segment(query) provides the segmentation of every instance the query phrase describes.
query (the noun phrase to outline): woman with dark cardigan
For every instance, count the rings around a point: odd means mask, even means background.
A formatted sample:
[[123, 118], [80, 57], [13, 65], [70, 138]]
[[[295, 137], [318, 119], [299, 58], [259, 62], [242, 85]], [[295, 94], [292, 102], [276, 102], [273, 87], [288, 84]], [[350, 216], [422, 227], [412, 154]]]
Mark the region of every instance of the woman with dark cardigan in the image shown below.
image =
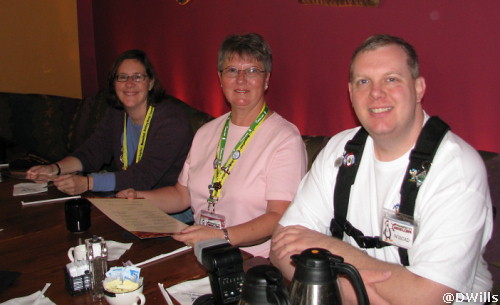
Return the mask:
[[[53, 164], [32, 167], [27, 174], [28, 179], [39, 179], [45, 176], [54, 181], [55, 186], [61, 191], [71, 195], [83, 193], [87, 191], [100, 192], [117, 191], [129, 188], [144, 190], [150, 190], [175, 184], [189, 150], [192, 139], [192, 131], [190, 123], [183, 110], [174, 104], [174, 98], [165, 94], [152, 64], [145, 53], [139, 50], [127, 50], [116, 59], [109, 76], [108, 85], [110, 107], [94, 133], [85, 143], [72, 154]], [[177, 213], [177, 218], [185, 222], [192, 222], [192, 214], [189, 209], [184, 213]], [[99, 173], [105, 165], [109, 165], [107, 172]], [[91, 173], [85, 176], [80, 173]]]

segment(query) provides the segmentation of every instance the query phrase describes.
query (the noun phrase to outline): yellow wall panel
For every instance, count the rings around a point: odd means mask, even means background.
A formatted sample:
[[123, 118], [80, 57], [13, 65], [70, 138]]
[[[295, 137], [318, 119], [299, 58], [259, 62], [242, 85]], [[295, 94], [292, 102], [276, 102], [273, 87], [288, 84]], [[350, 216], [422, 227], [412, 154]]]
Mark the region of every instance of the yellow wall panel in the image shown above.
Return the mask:
[[45, 94], [77, 98], [81, 98], [80, 60], [79, 55], [77, 11], [77, 0], [0, 0], [0, 92]]

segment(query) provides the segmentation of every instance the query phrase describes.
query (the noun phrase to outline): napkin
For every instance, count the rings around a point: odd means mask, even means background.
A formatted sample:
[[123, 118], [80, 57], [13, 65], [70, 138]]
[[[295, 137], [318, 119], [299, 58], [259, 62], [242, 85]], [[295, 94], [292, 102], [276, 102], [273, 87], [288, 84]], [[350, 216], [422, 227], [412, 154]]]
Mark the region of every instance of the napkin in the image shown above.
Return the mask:
[[17, 196], [24, 195], [40, 193], [45, 192], [48, 190], [47, 183], [19, 183], [13, 186], [13, 196]]
[[212, 293], [208, 276], [200, 279], [183, 282], [179, 284], [170, 287], [165, 289], [182, 305], [192, 305], [195, 300], [199, 297], [203, 295]]
[[[16, 298], [2, 303], [0, 303], [0, 305], [33, 305], [42, 292], [40, 290], [28, 296]], [[51, 301], [48, 297], [42, 296], [38, 302], [37, 305], [56, 305], [55, 303]]]
[[132, 245], [132, 243], [122, 243], [110, 240], [107, 240], [106, 243], [108, 251], [108, 256], [107, 260], [110, 261], [118, 260], [125, 252], [125, 251], [129, 250]]

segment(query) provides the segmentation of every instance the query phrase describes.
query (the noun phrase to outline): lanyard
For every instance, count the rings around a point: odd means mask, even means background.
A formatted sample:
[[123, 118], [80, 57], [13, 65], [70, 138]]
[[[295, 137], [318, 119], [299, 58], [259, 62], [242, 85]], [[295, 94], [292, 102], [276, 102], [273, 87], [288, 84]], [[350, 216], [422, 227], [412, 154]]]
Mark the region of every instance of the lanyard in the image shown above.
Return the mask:
[[[148, 132], [155, 108], [153, 106], [149, 106], [142, 128], [137, 149], [136, 158], [136, 163], [138, 163], [142, 158], [146, 142]], [[122, 153], [121, 160], [123, 164], [122, 169], [126, 170], [128, 166], [127, 138], [127, 114], [125, 111], [124, 118], [124, 126], [122, 146]]]
[[228, 117], [222, 130], [213, 166], [214, 168], [214, 172], [212, 182], [209, 186], [208, 211], [214, 214], [215, 210], [215, 204], [218, 200], [220, 196], [221, 190], [232, 169], [255, 133], [262, 123], [268, 112], [268, 108], [266, 104], [264, 104], [259, 114], [255, 120], [238, 142], [223, 166], [222, 165], [222, 160], [224, 153], [230, 121], [232, 112]]

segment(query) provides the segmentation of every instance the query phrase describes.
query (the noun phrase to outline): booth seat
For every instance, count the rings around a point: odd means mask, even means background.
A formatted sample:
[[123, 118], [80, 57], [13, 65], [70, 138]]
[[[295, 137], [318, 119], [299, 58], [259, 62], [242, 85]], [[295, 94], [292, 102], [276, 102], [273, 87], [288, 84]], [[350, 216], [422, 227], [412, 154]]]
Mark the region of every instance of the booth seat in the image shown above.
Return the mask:
[[[81, 100], [77, 99], [37, 94], [0, 93], [0, 164], [24, 157], [28, 154], [39, 156], [51, 162], [59, 160], [80, 146], [92, 133], [103, 116], [108, 106], [103, 93], [99, 93], [94, 97]], [[190, 118], [194, 131], [214, 117], [193, 107], [177, 99], [176, 103], [184, 109]], [[329, 136], [306, 136], [303, 139], [307, 149], [309, 166], [321, 148], [328, 142]]]

